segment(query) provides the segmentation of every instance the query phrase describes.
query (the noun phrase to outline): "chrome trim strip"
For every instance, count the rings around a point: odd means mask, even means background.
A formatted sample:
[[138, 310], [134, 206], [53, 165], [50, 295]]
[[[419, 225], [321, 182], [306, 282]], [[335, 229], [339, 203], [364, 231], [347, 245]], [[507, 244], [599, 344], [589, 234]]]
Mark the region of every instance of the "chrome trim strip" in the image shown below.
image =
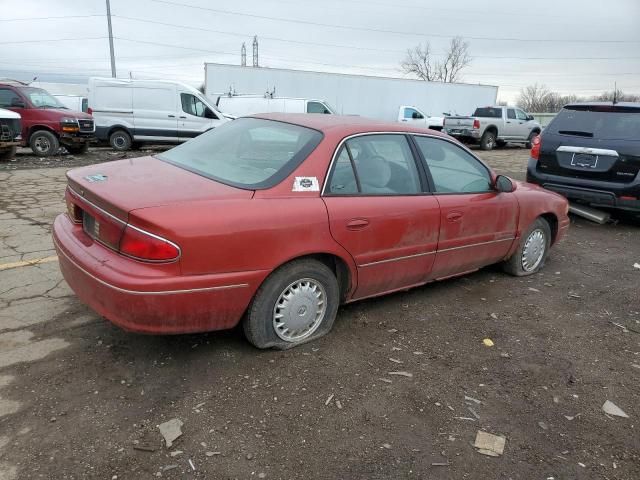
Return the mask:
[[398, 257], [377, 261], [371, 262], [364, 264], [358, 265], [359, 268], [371, 266], [381, 264], [413, 258], [425, 256], [432, 255], [436, 253], [436, 251], [430, 251], [432, 252], [427, 252], [416, 254], [405, 256]]
[[[477, 160], [485, 167], [490, 175], [493, 173], [486, 163], [471, 151], [466, 145], [460, 144], [460, 142], [453, 138], [450, 139], [443, 135], [436, 135], [427, 133], [406, 131], [375, 131], [356, 133], [343, 138], [338, 144], [334, 152], [323, 182], [323, 187], [320, 196], [325, 196], [327, 183], [338, 153], [345, 142], [352, 138], [371, 135], [384, 135], [391, 134], [408, 136], [408, 135], [428, 137], [442, 140], [448, 142], [465, 151]], [[443, 193], [432, 191], [420, 192], [416, 195], [434, 194], [435, 195]], [[371, 196], [358, 193], [350, 196]], [[460, 192], [461, 195], [467, 192]], [[404, 196], [402, 195], [391, 195], [394, 196]]]
[[566, 146], [561, 146], [556, 149], [557, 153], [558, 152], [578, 153], [583, 154], [587, 154], [607, 156], [620, 157], [617, 151], [609, 149], [593, 148], [588, 147]]
[[457, 250], [467, 248], [495, 243], [499, 243], [508, 241], [510, 242], [514, 241], [517, 237], [510, 237], [512, 238], [508, 238], [483, 242], [455, 247], [439, 250], [436, 252], [438, 253]]
[[239, 288], [245, 288], [250, 285], [246, 283], [211, 287], [207, 287], [191, 289], [176, 290], [154, 291], [148, 291], [130, 290], [118, 287], [96, 277], [80, 266], [77, 262], [70, 258], [60, 246], [54, 236], [53, 242], [57, 249], [58, 253], [62, 254], [66, 259], [85, 274], [101, 284], [111, 289], [124, 293], [134, 295], [166, 295], [188, 293], [193, 293], [209, 291], [224, 290]]

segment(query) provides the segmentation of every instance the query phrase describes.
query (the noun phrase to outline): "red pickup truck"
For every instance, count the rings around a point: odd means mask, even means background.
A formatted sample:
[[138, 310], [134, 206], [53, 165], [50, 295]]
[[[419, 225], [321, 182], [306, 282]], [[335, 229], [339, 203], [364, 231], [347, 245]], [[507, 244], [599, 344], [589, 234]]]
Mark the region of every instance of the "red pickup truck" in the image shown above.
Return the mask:
[[72, 154], [80, 154], [86, 152], [90, 142], [95, 141], [95, 124], [92, 116], [86, 113], [73, 111], [63, 106], [57, 99], [41, 88], [32, 87], [25, 83], [13, 80], [9, 81], [0, 81], [0, 107], [17, 112], [22, 118], [22, 144], [31, 148], [36, 155], [43, 156], [55, 155], [62, 145]]

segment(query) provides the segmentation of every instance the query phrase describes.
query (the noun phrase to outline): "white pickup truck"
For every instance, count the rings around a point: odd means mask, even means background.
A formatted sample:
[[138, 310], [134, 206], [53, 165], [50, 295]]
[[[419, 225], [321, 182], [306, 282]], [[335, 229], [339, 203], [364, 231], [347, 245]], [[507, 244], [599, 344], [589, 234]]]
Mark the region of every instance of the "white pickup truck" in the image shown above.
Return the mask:
[[508, 142], [523, 143], [527, 148], [531, 148], [531, 143], [534, 137], [540, 134], [541, 130], [540, 124], [531, 115], [516, 107], [498, 106], [478, 107], [472, 116], [458, 116], [446, 117], [444, 123], [444, 129], [446, 133], [466, 143], [479, 143], [482, 150], [490, 150], [497, 146], [501, 146]]
[[444, 123], [444, 117], [435, 116], [431, 116], [423, 112], [416, 107], [412, 106], [403, 106], [405, 105], [399, 107], [398, 118], [398, 122], [404, 122], [427, 127], [427, 128], [439, 131], [443, 129]]
[[17, 148], [21, 143], [21, 131], [22, 127], [21, 122], [21, 117], [18, 113], [8, 110], [0, 108], [0, 161], [12, 160], [15, 156]]

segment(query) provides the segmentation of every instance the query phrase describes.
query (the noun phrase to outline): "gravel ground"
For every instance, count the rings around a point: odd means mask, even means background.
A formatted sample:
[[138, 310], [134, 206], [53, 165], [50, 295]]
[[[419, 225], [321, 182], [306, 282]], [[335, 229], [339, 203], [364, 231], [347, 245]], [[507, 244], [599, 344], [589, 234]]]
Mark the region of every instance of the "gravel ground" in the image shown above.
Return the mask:
[[[640, 226], [620, 221], [602, 226], [574, 217], [567, 240], [554, 248], [542, 273], [523, 279], [510, 278], [494, 266], [464, 277], [342, 307], [332, 333], [318, 341], [286, 352], [257, 351], [245, 342], [240, 331], [168, 337], [137, 336], [116, 328], [79, 303], [60, 276], [50, 239], [50, 223], [63, 210], [64, 173], [68, 167], [121, 158], [107, 149], [97, 149], [82, 157], [63, 156], [42, 160], [20, 152], [16, 161], [0, 165], [0, 390], [0, 479], [272, 478], [365, 479], [640, 479], [640, 305], [638, 301], [640, 271], [632, 266], [640, 260]], [[478, 153], [498, 171], [523, 179], [528, 151], [517, 147]], [[500, 458], [481, 455], [472, 445], [478, 430], [506, 437], [506, 446]], [[174, 418], [183, 421], [182, 434], [170, 449], [164, 446], [157, 425]], [[601, 407], [608, 399], [624, 410], [629, 418], [606, 416]], [[494, 342], [493, 348], [482, 344], [487, 337]]]

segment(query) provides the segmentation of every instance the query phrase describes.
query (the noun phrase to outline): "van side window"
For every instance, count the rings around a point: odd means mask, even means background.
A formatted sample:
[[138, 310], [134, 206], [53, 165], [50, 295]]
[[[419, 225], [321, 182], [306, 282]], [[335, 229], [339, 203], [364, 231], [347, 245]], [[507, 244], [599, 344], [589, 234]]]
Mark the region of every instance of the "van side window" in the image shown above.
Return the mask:
[[307, 103], [307, 113], [308, 113], [332, 114], [331, 113], [325, 105], [320, 102], [315, 102], [311, 101]]
[[[184, 112], [194, 116], [205, 117], [206, 105], [199, 99], [194, 95], [185, 93], [181, 93], [181, 99], [182, 109]], [[218, 119], [214, 112], [212, 119]]]
[[7, 108], [11, 107], [14, 102], [19, 101], [23, 101], [14, 91], [10, 89], [0, 88], [0, 108]]

